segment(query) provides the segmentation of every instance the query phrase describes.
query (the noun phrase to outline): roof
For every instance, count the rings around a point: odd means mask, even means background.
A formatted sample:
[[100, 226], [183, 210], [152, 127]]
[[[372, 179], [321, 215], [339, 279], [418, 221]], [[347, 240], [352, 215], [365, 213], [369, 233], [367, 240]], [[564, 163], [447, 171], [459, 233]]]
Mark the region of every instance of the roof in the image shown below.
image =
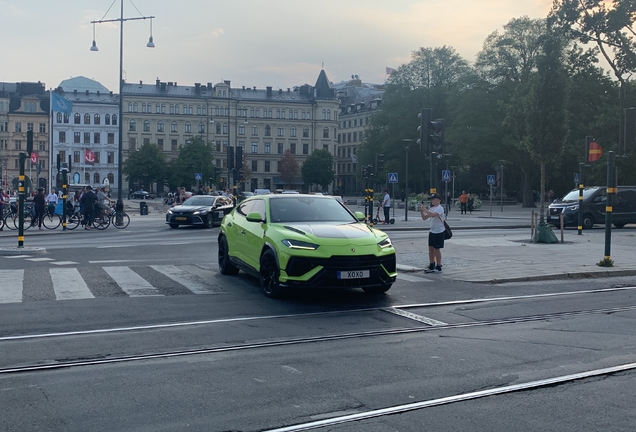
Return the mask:
[[96, 81], [83, 76], [78, 76], [62, 81], [57, 88], [61, 88], [64, 92], [71, 93], [75, 91], [85, 93], [87, 90], [91, 93], [107, 93], [110, 91], [100, 83]]

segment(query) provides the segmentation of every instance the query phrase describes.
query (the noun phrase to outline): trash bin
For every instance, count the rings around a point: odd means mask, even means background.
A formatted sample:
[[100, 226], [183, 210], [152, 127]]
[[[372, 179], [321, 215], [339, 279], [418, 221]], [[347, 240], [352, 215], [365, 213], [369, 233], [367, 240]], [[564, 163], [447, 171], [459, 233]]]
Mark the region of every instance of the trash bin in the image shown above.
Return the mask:
[[140, 215], [148, 215], [148, 207], [146, 202], [145, 201], [141, 201], [140, 204]]

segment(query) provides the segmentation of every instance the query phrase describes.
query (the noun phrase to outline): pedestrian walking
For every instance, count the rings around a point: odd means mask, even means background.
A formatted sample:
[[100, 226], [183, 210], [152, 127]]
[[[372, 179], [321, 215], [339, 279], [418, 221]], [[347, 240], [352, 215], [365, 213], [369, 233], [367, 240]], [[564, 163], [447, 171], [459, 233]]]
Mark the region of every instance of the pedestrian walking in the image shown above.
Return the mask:
[[466, 214], [467, 212], [467, 206], [468, 196], [465, 191], [462, 191], [462, 193], [459, 198], [460, 204], [460, 214]]
[[474, 208], [474, 197], [475, 196], [471, 195], [468, 197], [467, 204], [467, 210], [471, 216]]
[[[0, 188], [0, 215], [4, 215], [4, 212], [5, 206], [10, 206], [10, 199], [8, 195], [6, 194], [2, 188]], [[3, 231], [3, 225], [0, 225], [0, 231]]]
[[92, 229], [93, 220], [94, 216], [94, 205], [97, 200], [97, 196], [92, 190], [92, 186], [86, 186], [86, 190], [83, 194], [81, 198], [81, 204], [83, 208], [85, 224], [85, 229], [88, 230]]
[[383, 223], [384, 224], [389, 224], [390, 216], [390, 209], [391, 205], [390, 196], [388, 192], [388, 189], [384, 189], [384, 196], [382, 204], [385, 219]]
[[445, 198], [445, 214], [447, 215], [450, 213], [452, 204], [452, 200], [451, 193], [449, 192], [447, 192], [447, 194]]
[[43, 230], [42, 226], [46, 204], [46, 198], [44, 194], [44, 188], [41, 187], [37, 189], [37, 194], [35, 195], [33, 200], [35, 213], [35, 218], [30, 225], [34, 226], [37, 220], [39, 230]]
[[441, 250], [444, 246], [445, 232], [444, 222], [445, 218], [444, 210], [441, 205], [442, 197], [436, 193], [429, 195], [430, 207], [428, 208], [423, 204], [420, 205], [420, 213], [423, 220], [430, 220], [430, 226], [428, 242], [429, 266], [424, 273], [442, 273], [442, 255]]

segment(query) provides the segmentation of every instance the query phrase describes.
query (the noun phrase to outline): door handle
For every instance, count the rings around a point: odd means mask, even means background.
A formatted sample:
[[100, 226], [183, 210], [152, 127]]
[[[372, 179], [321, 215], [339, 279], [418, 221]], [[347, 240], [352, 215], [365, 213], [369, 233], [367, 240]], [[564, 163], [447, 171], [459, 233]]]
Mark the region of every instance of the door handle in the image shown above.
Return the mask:
[[243, 234], [245, 234], [245, 230], [241, 230], [241, 234], [245, 235]]

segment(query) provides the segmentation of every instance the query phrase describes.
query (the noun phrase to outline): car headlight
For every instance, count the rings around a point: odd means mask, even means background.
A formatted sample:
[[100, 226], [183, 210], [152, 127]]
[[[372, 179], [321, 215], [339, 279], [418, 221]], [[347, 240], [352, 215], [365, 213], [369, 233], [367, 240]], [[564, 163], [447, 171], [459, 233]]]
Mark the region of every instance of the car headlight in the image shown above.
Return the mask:
[[172, 209], [168, 209], [167, 212], [167, 214], [172, 214], [172, 212], [173, 214]]
[[319, 245], [297, 240], [286, 239], [281, 241], [283, 244], [291, 249], [310, 250], [315, 250], [319, 248]]
[[388, 237], [377, 244], [382, 249], [393, 247], [391, 240]]
[[193, 215], [198, 215], [203, 214], [206, 212], [203, 210], [199, 210], [201, 211], [195, 211], [194, 210]]
[[579, 204], [567, 207], [567, 210], [575, 211], [579, 209], [579, 205], [577, 205]]

